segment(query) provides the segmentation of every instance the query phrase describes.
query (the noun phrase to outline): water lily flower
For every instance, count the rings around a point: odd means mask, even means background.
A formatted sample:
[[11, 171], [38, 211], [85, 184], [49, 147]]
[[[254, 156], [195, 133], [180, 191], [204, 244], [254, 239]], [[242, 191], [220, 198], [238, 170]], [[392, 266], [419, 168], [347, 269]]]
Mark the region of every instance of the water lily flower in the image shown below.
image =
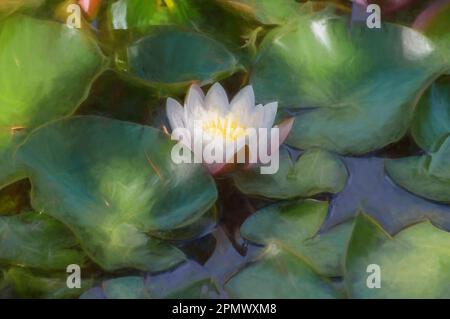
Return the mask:
[[[171, 97], [167, 99], [166, 109], [167, 115], [172, 132], [180, 128], [184, 130], [182, 134], [176, 138], [186, 145], [194, 154], [202, 156], [201, 150], [207, 147], [214, 147], [215, 151], [220, 150], [223, 156], [220, 160], [213, 163], [205, 163], [212, 174], [217, 174], [240, 152], [245, 150], [245, 146], [249, 144], [248, 133], [251, 129], [258, 132], [262, 129], [270, 130], [273, 126], [277, 112], [278, 103], [274, 102], [263, 105], [255, 105], [255, 98], [253, 88], [249, 85], [240, 90], [236, 96], [229, 102], [228, 97], [224, 89], [219, 83], [214, 83], [205, 96], [199, 85], [194, 84], [190, 87], [183, 106]], [[278, 139], [277, 148], [286, 138], [292, 127], [293, 118], [284, 121], [277, 127]], [[197, 149], [192, 140], [193, 136], [202, 136], [201, 147]], [[270, 135], [259, 137], [259, 139], [265, 138], [270, 144]], [[275, 152], [272, 148], [269, 152]]]

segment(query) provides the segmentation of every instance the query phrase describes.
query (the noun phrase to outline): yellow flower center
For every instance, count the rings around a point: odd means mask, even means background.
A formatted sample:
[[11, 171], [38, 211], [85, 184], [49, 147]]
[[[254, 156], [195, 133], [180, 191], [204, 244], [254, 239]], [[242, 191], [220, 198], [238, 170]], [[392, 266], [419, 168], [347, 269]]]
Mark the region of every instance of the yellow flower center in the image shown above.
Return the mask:
[[246, 133], [246, 129], [242, 127], [236, 119], [230, 114], [225, 117], [221, 117], [216, 114], [211, 114], [207, 120], [203, 122], [202, 126], [203, 132], [214, 138], [219, 138], [231, 140], [235, 140], [245, 135]]

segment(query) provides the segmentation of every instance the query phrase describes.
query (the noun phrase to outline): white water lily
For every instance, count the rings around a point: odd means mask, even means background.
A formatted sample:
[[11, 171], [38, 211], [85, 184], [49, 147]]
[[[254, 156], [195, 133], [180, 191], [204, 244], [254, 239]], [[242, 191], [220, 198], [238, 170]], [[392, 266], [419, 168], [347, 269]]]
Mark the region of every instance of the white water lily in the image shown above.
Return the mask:
[[[228, 97], [224, 89], [219, 83], [215, 83], [205, 95], [199, 86], [194, 84], [190, 88], [185, 100], [184, 107], [172, 98], [167, 98], [167, 115], [172, 131], [183, 127], [190, 135], [201, 134], [203, 146], [213, 145], [217, 148], [227, 149], [224, 153], [228, 155], [223, 161], [207, 166], [213, 173], [217, 173], [225, 164], [229, 160], [229, 156], [235, 154], [241, 150], [247, 143], [233, 143], [241, 140], [245, 140], [249, 129], [272, 128], [277, 113], [278, 103], [274, 102], [263, 105], [255, 105], [255, 98], [253, 89], [251, 85], [245, 87], [229, 102]], [[289, 119], [279, 126], [279, 145], [283, 142], [292, 126], [293, 120]], [[182, 141], [191, 151], [195, 148], [190, 138], [186, 137]]]

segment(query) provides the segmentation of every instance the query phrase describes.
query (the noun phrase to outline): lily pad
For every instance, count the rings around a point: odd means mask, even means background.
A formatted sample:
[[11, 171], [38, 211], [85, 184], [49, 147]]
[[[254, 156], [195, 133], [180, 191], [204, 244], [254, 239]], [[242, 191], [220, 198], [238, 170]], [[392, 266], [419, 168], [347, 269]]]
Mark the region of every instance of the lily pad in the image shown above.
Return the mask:
[[73, 264], [83, 265], [86, 260], [86, 256], [77, 248], [78, 242], [75, 236], [60, 222], [46, 215], [32, 212], [17, 215], [0, 217], [0, 264], [18, 265], [26, 267], [38, 268], [44, 270], [55, 270], [64, 271], [68, 265]]
[[219, 296], [215, 282], [209, 275], [202, 266], [192, 261], [187, 261], [178, 267], [172, 270], [158, 274], [145, 277], [134, 276], [120, 277], [115, 278], [104, 281], [100, 287], [95, 287], [84, 293], [80, 298], [85, 299], [160, 299], [164, 298], [169, 299], [192, 299], [215, 298]]
[[190, 20], [190, 15], [195, 14], [195, 10], [190, 4], [188, 0], [180, 0], [176, 1], [170, 0], [120, 0], [112, 1], [108, 6], [108, 20], [110, 27], [114, 30], [124, 30], [137, 31], [141, 33], [146, 31], [155, 26], [175, 24], [187, 24]]
[[14, 295], [18, 297], [25, 298], [57, 299], [70, 298], [76, 298], [92, 285], [92, 279], [81, 279], [81, 288], [75, 288], [71, 289], [67, 287], [66, 278], [67, 280], [67, 274], [56, 274], [48, 275], [36, 273], [23, 268], [10, 268], [5, 275], [5, 283], [12, 288]]
[[259, 299], [313, 299], [338, 298], [342, 297], [340, 293], [332, 287], [331, 283], [317, 274], [311, 266], [300, 256], [280, 244], [273, 244], [268, 247], [259, 260], [245, 267], [231, 278], [225, 285], [225, 289], [232, 298]]
[[86, 98], [92, 81], [105, 67], [105, 59], [95, 42], [81, 30], [71, 29], [64, 25], [49, 21], [40, 20], [20, 15], [14, 15], [4, 20], [0, 25], [0, 92], [0, 111], [2, 115], [0, 119], [0, 160], [2, 164], [0, 171], [0, 187], [19, 179], [23, 176], [14, 165], [12, 155], [18, 144], [35, 128], [49, 121], [72, 113], [77, 106]]
[[192, 261], [187, 261], [174, 270], [157, 275], [147, 277], [146, 283], [146, 287], [154, 299], [155, 298], [178, 299], [202, 299], [219, 298], [219, 292], [215, 281], [202, 265]]
[[278, 173], [261, 175], [258, 168], [246, 171], [239, 171], [233, 175], [233, 179], [238, 189], [245, 194], [254, 195], [278, 199], [287, 199], [295, 197], [308, 197], [322, 193], [336, 193], [342, 190], [347, 179], [347, 172], [345, 167], [338, 157], [331, 153], [320, 149], [311, 149], [302, 154], [300, 158], [296, 161], [292, 161], [288, 151], [284, 148], [280, 151], [279, 166]]
[[[446, 50], [449, 61], [450, 59], [450, 20], [450, 1], [446, 0], [436, 1], [430, 3], [415, 20], [412, 27], [423, 32], [437, 43], [444, 50]], [[450, 74], [450, 67], [447, 73]]]
[[136, 276], [130, 276], [128, 277], [120, 277], [112, 279], [105, 281], [102, 285], [105, 296], [109, 299], [147, 299], [151, 297], [145, 287], [144, 278]]
[[322, 202], [310, 200], [305, 200], [271, 205], [258, 211], [244, 222], [241, 228], [241, 232], [242, 236], [254, 243], [263, 244], [267, 245], [274, 240], [281, 242], [287, 247], [301, 255], [322, 275], [333, 276], [337, 276], [342, 275], [342, 271], [341, 266], [344, 253], [351, 231], [352, 223], [348, 222], [337, 226], [325, 233], [319, 233], [319, 230], [327, 215], [328, 205], [326, 202]]
[[238, 66], [236, 58], [219, 42], [201, 34], [189, 31], [183, 31], [167, 27], [154, 32], [148, 36], [141, 39], [128, 47], [128, 64], [130, 73], [147, 84], [158, 89], [163, 93], [167, 90], [184, 90], [191, 82], [199, 82], [201, 85], [214, 82], [235, 72]]
[[174, 164], [170, 156], [173, 142], [156, 129], [131, 123], [91, 116], [79, 116], [55, 121], [35, 131], [20, 148], [17, 153], [17, 159], [24, 167], [32, 183], [31, 201], [34, 208], [55, 217], [69, 226], [79, 239], [87, 254], [104, 269], [109, 270], [130, 267], [145, 270], [158, 271], [169, 268], [184, 260], [183, 253], [157, 236], [160, 232], [183, 228], [199, 220], [216, 201], [217, 192], [213, 179], [197, 164]]
[[5, 14], [10, 14], [14, 12], [19, 10], [24, 9], [36, 8], [40, 6], [44, 3], [44, 0], [2, 0], [0, 4], [0, 17]]
[[450, 134], [450, 77], [443, 77], [432, 84], [428, 90], [422, 96], [418, 104], [411, 130], [415, 141], [421, 148], [429, 152], [436, 151], [442, 143]]
[[380, 148], [399, 139], [406, 133], [412, 118], [415, 104], [422, 91], [435, 78], [446, 70], [449, 65], [444, 57], [427, 38], [418, 32], [403, 26], [387, 23], [382, 24], [381, 29], [368, 29], [365, 24], [354, 23], [350, 27], [347, 19], [320, 12], [299, 17], [289, 23], [270, 32], [264, 40], [254, 65], [250, 80], [261, 103], [268, 101], [279, 100], [280, 107], [301, 108], [309, 108], [297, 115], [292, 131], [287, 140], [287, 144], [303, 149], [318, 147], [342, 153], [363, 154]]
[[291, 18], [296, 11], [299, 11], [300, 3], [294, 0], [216, 0], [222, 5], [231, 9], [237, 13], [254, 19], [263, 24], [274, 25], [281, 24]]
[[410, 191], [420, 196], [437, 201], [450, 202], [450, 77], [445, 76], [434, 83], [425, 93], [419, 101], [418, 109], [415, 115], [412, 128], [412, 135], [419, 146], [426, 150], [427, 154], [419, 156], [386, 161], [386, 168], [387, 172], [396, 183]]
[[[389, 236], [376, 222], [362, 213], [356, 219], [354, 229], [349, 243], [345, 265], [346, 269], [345, 281], [350, 297], [359, 298], [450, 298], [450, 287], [448, 283], [450, 279], [450, 233], [441, 230], [433, 226], [428, 220], [406, 228], [393, 237]], [[368, 276], [372, 273], [367, 271], [369, 265], [378, 265], [380, 272], [380, 288], [371, 288], [367, 287]]]
[[418, 195], [432, 200], [446, 202], [450, 202], [450, 179], [442, 179], [431, 174], [430, 169], [431, 156], [427, 155], [422, 156], [415, 156], [392, 160], [387, 160], [385, 163], [386, 173], [399, 185], [411, 192]]

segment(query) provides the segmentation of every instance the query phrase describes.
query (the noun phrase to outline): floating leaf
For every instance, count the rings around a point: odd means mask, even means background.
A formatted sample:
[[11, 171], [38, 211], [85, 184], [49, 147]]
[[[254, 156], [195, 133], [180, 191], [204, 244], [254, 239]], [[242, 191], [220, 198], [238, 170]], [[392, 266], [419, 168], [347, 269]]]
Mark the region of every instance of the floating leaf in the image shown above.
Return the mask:
[[21, 173], [15, 168], [11, 157], [17, 145], [22, 141], [24, 137], [36, 127], [56, 118], [70, 114], [85, 99], [92, 81], [105, 68], [105, 60], [95, 42], [80, 30], [70, 29], [65, 25], [19, 15], [10, 17], [0, 24], [0, 95], [0, 160], [2, 164], [0, 171], [0, 187], [18, 179], [22, 177]]
[[105, 296], [109, 299], [147, 299], [151, 297], [145, 287], [144, 279], [142, 277], [132, 276], [127, 277], [120, 277], [104, 281], [102, 285]]
[[421, 98], [414, 120], [412, 130], [412, 134], [417, 143], [429, 153], [425, 155], [391, 160], [386, 161], [386, 168], [387, 172], [393, 180], [401, 186], [414, 193], [420, 196], [437, 201], [450, 202], [450, 78], [446, 77], [434, 83]]
[[319, 276], [303, 258], [280, 244], [272, 244], [266, 250], [259, 260], [249, 265], [237, 273], [226, 283], [225, 288], [232, 298], [259, 299], [278, 299], [335, 298], [341, 297], [340, 293], [337, 292], [327, 280]]
[[173, 143], [159, 131], [150, 127], [104, 118], [86, 116], [59, 120], [41, 128], [31, 135], [17, 153], [18, 160], [25, 167], [33, 186], [31, 202], [35, 209], [45, 212], [62, 221], [72, 229], [91, 258], [107, 270], [129, 267], [155, 271], [166, 269], [184, 260], [183, 254], [176, 248], [157, 237], [160, 232], [183, 228], [194, 223], [206, 213], [216, 200], [217, 194], [214, 182], [201, 166], [193, 164], [176, 165], [172, 162], [170, 154]]
[[[450, 234], [435, 227], [428, 220], [406, 228], [393, 237], [389, 236], [377, 223], [362, 213], [356, 219], [354, 229], [349, 243], [345, 265], [346, 270], [345, 281], [350, 297], [357, 298], [450, 298], [450, 274], [448, 270], [450, 266]], [[369, 265], [378, 265], [380, 272], [380, 288], [369, 289], [367, 285], [368, 277], [372, 273], [367, 271]]]
[[65, 271], [67, 265], [74, 264], [83, 265], [86, 260], [85, 256], [77, 247], [78, 243], [74, 235], [62, 224], [58, 221], [50, 217], [37, 213], [32, 212], [28, 213], [23, 213], [19, 215], [0, 217], [0, 263], [4, 264], [17, 265], [47, 270], [54, 270]]
[[261, 103], [278, 100], [281, 107], [312, 108], [301, 113], [297, 116], [292, 130], [287, 140], [288, 144], [303, 149], [317, 147], [344, 153], [362, 154], [380, 148], [401, 138], [405, 133], [410, 123], [416, 101], [422, 90], [438, 75], [444, 72], [449, 64], [429, 40], [414, 30], [394, 24], [383, 24], [381, 29], [369, 29], [365, 25], [353, 24], [349, 29], [349, 23], [344, 19], [321, 13], [301, 16], [294, 21], [272, 31], [264, 40], [254, 66], [250, 80]]
[[309, 200], [305, 200], [271, 205], [258, 211], [245, 221], [241, 228], [241, 232], [242, 236], [255, 243], [262, 244], [268, 244], [274, 240], [281, 242], [287, 247], [301, 255], [322, 275], [333, 276], [337, 276], [342, 275], [341, 265], [342, 259], [349, 236], [351, 232], [352, 223], [347, 223], [339, 225], [325, 233], [319, 233], [320, 228], [327, 215], [328, 209], [328, 203]]
[[[429, 199], [445, 202], [450, 202], [450, 179], [441, 179], [431, 174], [430, 169], [430, 164], [431, 158], [428, 154], [423, 156], [415, 156], [392, 160], [387, 160], [385, 164], [386, 170], [388, 174], [395, 182], [409, 191]], [[447, 155], [449, 151], [447, 148]]]
[[260, 174], [259, 168], [246, 171], [239, 171], [233, 175], [233, 179], [239, 190], [245, 194], [252, 195], [256, 195], [270, 198], [283, 199], [298, 197], [309, 197], [321, 193], [337, 193], [344, 187], [347, 177], [347, 173], [344, 164], [340, 161], [338, 157], [326, 151], [317, 149], [308, 150], [294, 163], [286, 149], [282, 149], [280, 153], [279, 163], [280, 167], [277, 173], [264, 175]]
[[67, 274], [57, 274], [47, 275], [32, 273], [34, 272], [21, 268], [11, 268], [6, 272], [5, 277], [6, 284], [12, 287], [14, 294], [22, 298], [60, 299], [65, 298], [76, 298], [92, 285], [92, 280], [88, 279], [81, 279], [81, 288], [76, 288], [72, 289], [68, 288], [66, 282]]
[[294, 0], [217, 0], [220, 4], [233, 10], [237, 13], [250, 17], [264, 24], [272, 25], [277, 24], [281, 24], [286, 21], [294, 15], [296, 11], [299, 12], [300, 4]]
[[156, 276], [151, 276], [147, 278], [146, 286], [153, 298], [184, 299], [200, 299], [217, 298], [219, 295], [218, 289], [215, 282], [207, 271], [200, 265], [192, 261], [188, 261], [176, 269]]
[[[439, 0], [437, 1], [430, 1], [430, 3], [421, 14], [417, 17], [412, 26], [414, 28], [423, 32], [437, 43], [441, 48], [447, 52], [447, 57], [450, 52], [450, 0]], [[450, 74], [450, 68], [447, 74]]]
[[187, 0], [180, 0], [176, 1], [172, 0], [118, 0], [110, 3], [108, 7], [108, 15], [110, 27], [114, 30], [133, 30], [142, 33], [155, 26], [174, 24], [187, 24], [190, 20], [190, 15], [196, 15], [195, 10]]
[[36, 8], [43, 4], [44, 0], [2, 0], [0, 3], [0, 16], [5, 13], [10, 14], [16, 11], [21, 9], [25, 9]]
[[157, 88], [163, 91], [173, 89], [185, 89], [191, 82], [198, 82], [202, 85], [215, 81], [233, 73], [237, 70], [237, 61], [233, 55], [220, 43], [199, 33], [187, 31], [181, 31], [171, 28], [166, 28], [154, 32], [150, 35], [137, 41], [128, 48], [128, 56], [129, 72], [149, 85]]
[[81, 298], [86, 299], [146, 299], [155, 298], [159, 299], [163, 298], [174, 299], [191, 299], [214, 298], [218, 297], [218, 291], [215, 283], [203, 267], [193, 261], [188, 261], [173, 270], [158, 274], [146, 277], [131, 276], [114, 278], [104, 281], [100, 287], [96, 287], [91, 289], [82, 295]]
[[419, 101], [412, 126], [412, 135], [417, 144], [423, 149], [429, 152], [436, 151], [442, 143], [450, 134], [450, 77], [444, 77], [433, 83], [427, 91], [423, 95]]

